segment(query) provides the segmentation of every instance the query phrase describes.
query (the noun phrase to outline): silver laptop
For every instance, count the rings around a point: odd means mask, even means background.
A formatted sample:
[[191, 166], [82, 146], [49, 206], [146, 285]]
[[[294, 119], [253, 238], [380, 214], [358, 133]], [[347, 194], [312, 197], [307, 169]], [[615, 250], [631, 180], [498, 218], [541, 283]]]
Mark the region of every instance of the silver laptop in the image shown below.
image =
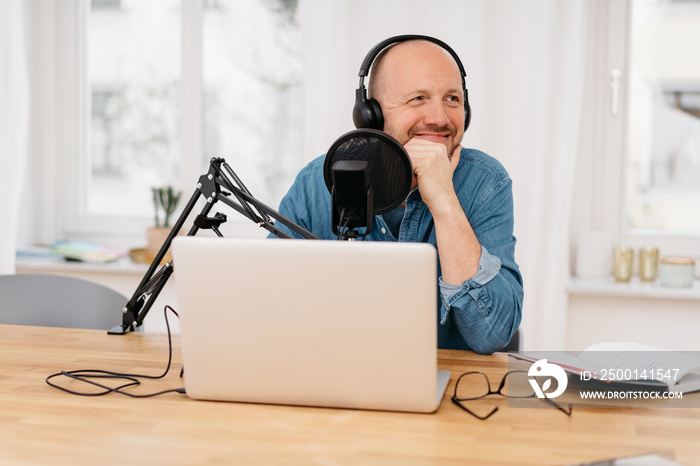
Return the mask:
[[173, 244], [173, 259], [181, 334], [186, 394], [195, 399], [416, 412], [434, 412], [438, 407], [449, 379], [449, 371], [437, 371], [437, 316], [436, 249], [430, 245], [409, 243], [351, 242], [311, 240], [249, 240], [214, 238], [177, 237]]

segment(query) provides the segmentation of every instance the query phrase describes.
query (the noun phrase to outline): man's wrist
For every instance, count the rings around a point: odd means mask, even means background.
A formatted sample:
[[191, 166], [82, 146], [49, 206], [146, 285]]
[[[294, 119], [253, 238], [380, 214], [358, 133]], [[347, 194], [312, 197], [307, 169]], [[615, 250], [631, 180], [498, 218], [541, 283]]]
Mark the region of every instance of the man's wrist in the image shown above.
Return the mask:
[[466, 218], [465, 214], [454, 190], [453, 190], [441, 200], [434, 202], [433, 205], [427, 205], [432, 215], [436, 222], [453, 221], [463, 216]]

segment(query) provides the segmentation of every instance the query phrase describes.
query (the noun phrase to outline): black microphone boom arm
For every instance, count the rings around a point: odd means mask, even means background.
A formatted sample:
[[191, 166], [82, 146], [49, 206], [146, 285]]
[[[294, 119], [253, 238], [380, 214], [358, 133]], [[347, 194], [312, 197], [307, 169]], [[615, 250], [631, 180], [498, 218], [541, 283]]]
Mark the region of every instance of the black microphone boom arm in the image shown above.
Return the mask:
[[196, 188], [134, 293], [123, 309], [122, 323], [109, 330], [109, 334], [122, 335], [141, 326], [145, 317], [173, 271], [173, 261], [160, 265], [170, 247], [172, 240], [178, 235], [201, 196], [206, 202], [186, 236], [195, 236], [200, 229], [212, 229], [218, 236], [222, 236], [218, 229], [219, 225], [226, 221], [226, 215], [218, 213], [213, 217], [207, 217], [215, 204], [220, 201], [276, 236], [285, 239], [292, 237], [276, 228], [273, 219], [279, 222], [306, 239], [318, 239], [316, 236], [253, 197], [246, 187], [222, 158], [211, 158], [208, 172], [200, 177]]

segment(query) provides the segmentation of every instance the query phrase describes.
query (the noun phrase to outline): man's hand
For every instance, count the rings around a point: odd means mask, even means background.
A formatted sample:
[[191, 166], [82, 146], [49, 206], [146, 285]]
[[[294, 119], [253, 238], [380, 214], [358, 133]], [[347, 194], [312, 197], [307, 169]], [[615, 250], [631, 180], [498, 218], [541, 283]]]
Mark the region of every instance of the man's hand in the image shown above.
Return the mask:
[[435, 222], [436, 236], [442, 271], [442, 280], [449, 284], [458, 285], [468, 280], [476, 274], [481, 254], [480, 244], [474, 233], [455, 192], [452, 179], [454, 171], [459, 161], [461, 146], [456, 147], [449, 158], [445, 144], [420, 137], [409, 140], [404, 146], [412, 162], [414, 171], [414, 188], [417, 184], [420, 190], [421, 197], [429, 209]]
[[419, 185], [422, 198], [435, 217], [438, 209], [443, 209], [449, 205], [452, 197], [456, 200], [452, 179], [453, 173], [459, 161], [461, 146], [457, 146], [449, 158], [444, 144], [420, 137], [416, 137], [408, 141], [404, 146], [410, 157], [413, 167], [414, 178], [412, 189]]

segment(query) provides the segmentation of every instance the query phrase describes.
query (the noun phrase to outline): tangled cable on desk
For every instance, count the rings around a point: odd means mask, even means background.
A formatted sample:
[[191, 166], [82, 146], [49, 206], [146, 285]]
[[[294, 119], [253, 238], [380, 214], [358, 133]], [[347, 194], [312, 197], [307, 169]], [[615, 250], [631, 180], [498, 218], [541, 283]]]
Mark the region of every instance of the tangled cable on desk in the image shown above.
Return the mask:
[[[142, 382], [138, 379], [146, 379], [155, 380], [160, 379], [166, 376], [170, 370], [172, 359], [172, 337], [168, 317], [169, 310], [179, 318], [178, 314], [171, 306], [165, 305], [164, 312], [168, 338], [168, 361], [164, 372], [160, 375], [155, 376], [114, 372], [112, 371], [87, 369], [68, 371], [62, 371], [51, 375], [46, 378], [46, 383], [53, 387], [71, 394], [83, 396], [102, 396], [111, 393], [116, 393], [135, 398], [146, 398], [174, 392], [185, 394], [184, 388], [173, 389], [147, 394], [134, 394], [124, 390], [128, 388], [140, 385]], [[62, 376], [74, 380], [92, 385], [101, 389], [101, 391], [95, 392], [80, 392], [63, 387], [51, 381], [52, 379]], [[97, 382], [91, 379], [124, 380], [128, 382], [115, 388]], [[182, 377], [183, 373], [182, 370], [180, 376]]]

